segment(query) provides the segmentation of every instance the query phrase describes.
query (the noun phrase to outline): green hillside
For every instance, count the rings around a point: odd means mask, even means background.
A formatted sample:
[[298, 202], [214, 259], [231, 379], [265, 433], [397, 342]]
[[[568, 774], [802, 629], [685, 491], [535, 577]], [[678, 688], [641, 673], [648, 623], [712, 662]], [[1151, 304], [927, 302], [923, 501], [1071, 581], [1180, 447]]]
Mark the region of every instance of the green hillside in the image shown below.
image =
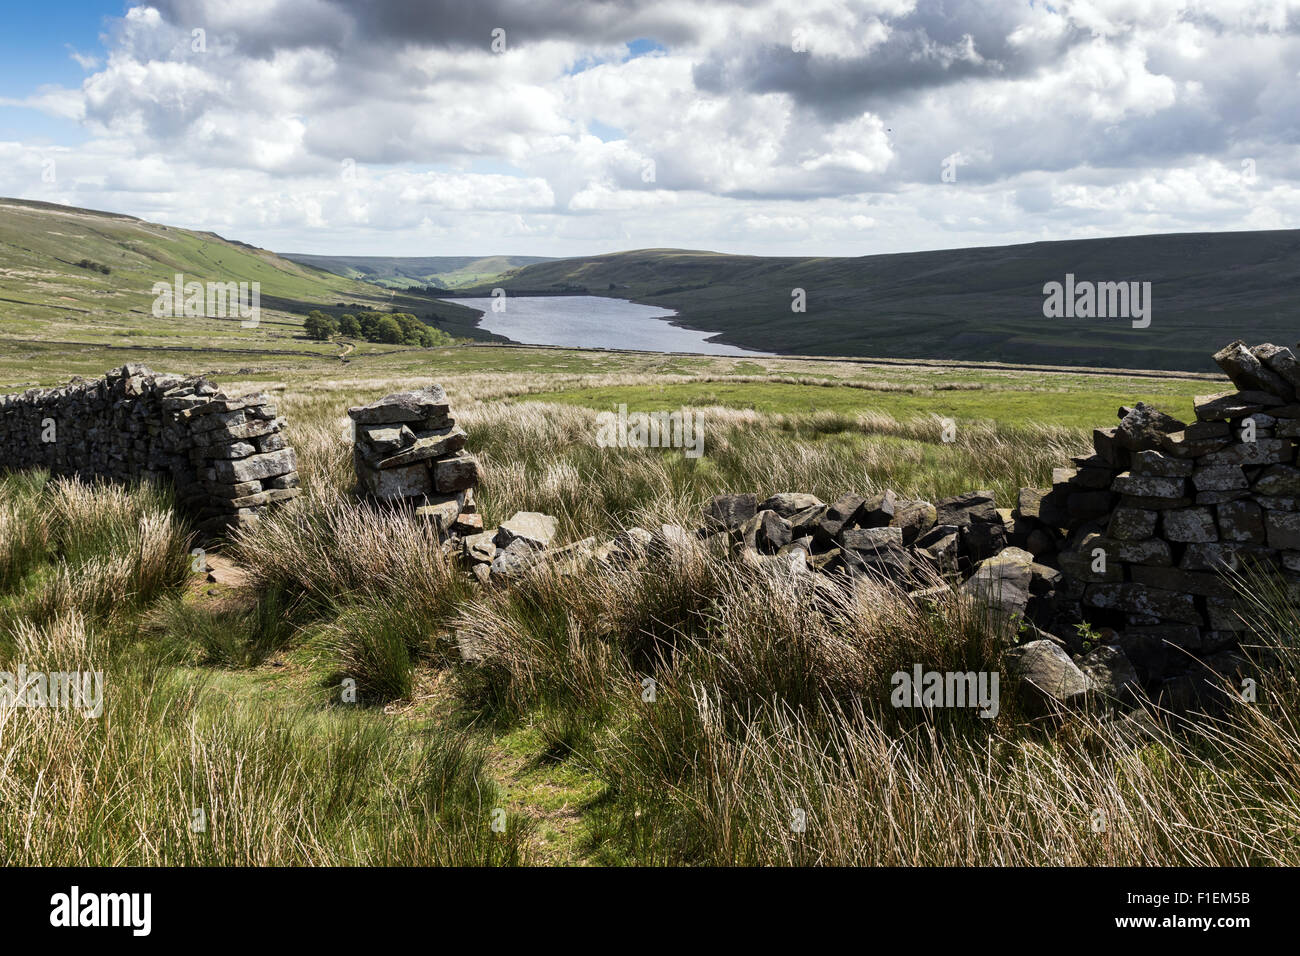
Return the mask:
[[[777, 258], [659, 249], [551, 261], [523, 267], [492, 282], [516, 294], [562, 292], [614, 296], [677, 310], [684, 326], [722, 332], [723, 342], [779, 353], [950, 359], [1210, 371], [1209, 356], [1228, 339], [1294, 343], [1300, 318], [1300, 230], [1111, 238], [847, 258]], [[1150, 328], [1136, 329], [1123, 319], [1044, 318], [1042, 287], [1048, 281], [1063, 281], [1066, 273], [1091, 281], [1151, 281], [1153, 312]], [[806, 290], [806, 314], [792, 312], [792, 289]], [[488, 295], [486, 284], [464, 294]]]
[[552, 261], [545, 257], [526, 256], [398, 257], [354, 256], [331, 256], [295, 253], [282, 253], [283, 258], [344, 276], [392, 288], [404, 289], [414, 286], [431, 286], [444, 289], [458, 289], [482, 284], [510, 270], [531, 264]]
[[[208, 233], [170, 227], [127, 216], [33, 201], [0, 198], [0, 339], [148, 346], [337, 352], [337, 346], [308, 340], [302, 332], [302, 318], [314, 307], [333, 312], [372, 310], [410, 312], [455, 335], [487, 338], [472, 325], [477, 312], [424, 297], [395, 292], [290, 261], [268, 251]], [[261, 316], [257, 328], [244, 328], [238, 318], [154, 317], [154, 282], [172, 283], [177, 272], [190, 282], [260, 282]]]

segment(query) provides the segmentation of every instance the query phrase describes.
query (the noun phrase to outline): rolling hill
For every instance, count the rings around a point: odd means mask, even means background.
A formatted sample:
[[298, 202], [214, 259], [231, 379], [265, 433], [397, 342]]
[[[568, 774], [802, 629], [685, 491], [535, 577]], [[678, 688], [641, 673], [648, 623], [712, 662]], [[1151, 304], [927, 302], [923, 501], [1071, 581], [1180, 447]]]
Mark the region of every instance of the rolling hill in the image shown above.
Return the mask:
[[478, 285], [506, 272], [527, 265], [550, 261], [547, 257], [523, 256], [403, 257], [347, 256], [330, 256], [295, 253], [281, 253], [283, 258], [344, 276], [392, 288], [408, 288], [412, 286], [432, 286], [445, 289], [455, 289]]
[[[721, 342], [779, 353], [994, 361], [1128, 368], [1212, 371], [1208, 357], [1228, 339], [1293, 343], [1300, 331], [1300, 230], [1162, 235], [1066, 241], [850, 258], [777, 258], [659, 249], [555, 260], [521, 267], [491, 282], [514, 293], [611, 295], [676, 310], [683, 326], [720, 332]], [[1137, 330], [1125, 319], [1048, 319], [1043, 316], [1044, 283], [1064, 280], [1066, 273], [1091, 281], [1151, 281], [1153, 302], [1151, 326]], [[792, 313], [792, 289], [805, 289], [807, 313]], [[490, 287], [482, 285], [457, 294], [487, 295]]]
[[[475, 327], [478, 312], [425, 297], [388, 290], [284, 259], [274, 253], [216, 235], [152, 223], [134, 217], [34, 201], [0, 198], [0, 339], [58, 342], [238, 349], [338, 351], [334, 346], [305, 339], [301, 320], [313, 307], [333, 312], [372, 310], [411, 312], [454, 335], [492, 338]], [[154, 317], [154, 282], [172, 283], [176, 274], [202, 282], [259, 282], [261, 291], [261, 321], [256, 328], [243, 328], [238, 319]]]

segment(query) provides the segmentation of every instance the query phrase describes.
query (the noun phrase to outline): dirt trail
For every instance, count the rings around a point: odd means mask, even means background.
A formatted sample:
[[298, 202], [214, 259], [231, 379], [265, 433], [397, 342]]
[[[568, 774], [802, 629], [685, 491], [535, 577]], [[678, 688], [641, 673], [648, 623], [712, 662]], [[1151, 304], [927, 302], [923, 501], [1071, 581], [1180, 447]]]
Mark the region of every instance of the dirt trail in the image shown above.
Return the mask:
[[196, 570], [190, 577], [189, 590], [193, 601], [211, 613], [217, 614], [225, 612], [245, 610], [257, 603], [258, 597], [246, 588], [248, 577], [246, 570], [234, 563], [229, 557], [216, 553], [206, 553], [203, 557], [203, 570]]

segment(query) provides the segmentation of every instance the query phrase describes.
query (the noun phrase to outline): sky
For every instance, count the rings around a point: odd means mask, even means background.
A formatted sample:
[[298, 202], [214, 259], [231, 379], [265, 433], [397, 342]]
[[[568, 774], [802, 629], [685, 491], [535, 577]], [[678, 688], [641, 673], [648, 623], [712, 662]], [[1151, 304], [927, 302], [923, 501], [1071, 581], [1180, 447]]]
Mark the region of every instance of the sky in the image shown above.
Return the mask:
[[1101, 236], [1300, 227], [1300, 0], [1059, 0], [750, 0], [734, 3], [693, 0], [161, 0], [150, 5], [84, 0], [40, 4], [0, 0], [0, 194], [107, 210], [227, 236], [278, 251], [357, 255], [585, 255], [639, 248], [685, 248], [768, 255], [845, 256]]

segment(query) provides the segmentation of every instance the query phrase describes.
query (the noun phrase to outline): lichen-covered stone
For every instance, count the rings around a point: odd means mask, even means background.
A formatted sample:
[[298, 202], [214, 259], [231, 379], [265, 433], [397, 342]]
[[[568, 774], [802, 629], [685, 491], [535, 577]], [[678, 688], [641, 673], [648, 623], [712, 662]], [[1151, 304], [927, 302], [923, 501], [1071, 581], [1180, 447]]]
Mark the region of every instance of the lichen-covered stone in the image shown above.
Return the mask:
[[1218, 537], [1214, 514], [1207, 507], [1193, 507], [1184, 509], [1176, 509], [1164, 512], [1161, 519], [1162, 534], [1169, 541], [1181, 543], [1217, 541]]

